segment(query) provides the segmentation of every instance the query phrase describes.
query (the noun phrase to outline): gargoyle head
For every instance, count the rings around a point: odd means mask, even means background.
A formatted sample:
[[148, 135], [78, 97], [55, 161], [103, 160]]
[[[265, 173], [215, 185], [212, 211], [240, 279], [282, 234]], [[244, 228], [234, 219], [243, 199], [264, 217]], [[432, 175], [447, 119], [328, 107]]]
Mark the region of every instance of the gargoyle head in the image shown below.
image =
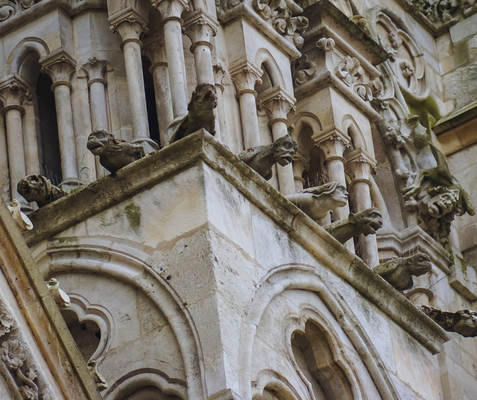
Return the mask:
[[354, 223], [360, 226], [362, 230], [364, 235], [366, 236], [370, 234], [375, 234], [377, 230], [379, 230], [383, 225], [382, 216], [377, 208], [370, 208], [363, 211], [350, 216], [350, 218], [353, 217]]
[[296, 141], [288, 135], [286, 135], [273, 142], [273, 157], [277, 163], [281, 165], [281, 166], [285, 166], [292, 162], [294, 156], [297, 150], [298, 146]]
[[196, 88], [191, 97], [191, 99], [188, 105], [188, 110], [192, 113], [200, 113], [209, 110], [213, 110], [217, 105], [217, 100], [216, 89], [214, 85], [210, 84], [199, 84]]
[[311, 193], [314, 198], [320, 198], [323, 196], [328, 196], [338, 205], [335, 207], [342, 207], [346, 205], [348, 201], [348, 196], [349, 194], [345, 186], [335, 181], [334, 182], [330, 182], [318, 187], [314, 187], [303, 190], [303, 193]]
[[25, 177], [20, 180], [17, 186], [18, 191], [26, 200], [30, 202], [35, 201], [41, 201], [48, 197], [50, 193], [51, 187], [51, 182], [46, 178], [40, 175], [36, 175], [32, 174]]
[[431, 271], [432, 267], [431, 262], [429, 256], [423, 253], [418, 254], [414, 255], [407, 258], [407, 262], [409, 267], [409, 271], [412, 275], [419, 276]]
[[87, 148], [95, 155], [99, 156], [103, 154], [106, 145], [118, 144], [120, 142], [115, 139], [113, 135], [106, 130], [101, 129], [93, 132], [89, 135], [87, 144]]
[[436, 218], [440, 218], [446, 214], [452, 213], [457, 206], [459, 201], [459, 189], [450, 189], [440, 186], [433, 188], [429, 189], [428, 194], [432, 196], [428, 202], [428, 212], [431, 217]]

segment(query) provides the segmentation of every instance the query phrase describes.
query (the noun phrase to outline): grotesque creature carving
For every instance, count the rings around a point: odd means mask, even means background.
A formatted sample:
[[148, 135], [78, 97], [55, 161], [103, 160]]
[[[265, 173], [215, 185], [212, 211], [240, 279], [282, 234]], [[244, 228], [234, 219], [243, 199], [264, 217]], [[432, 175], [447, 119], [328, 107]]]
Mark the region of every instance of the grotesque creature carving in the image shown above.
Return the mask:
[[170, 144], [197, 131], [202, 128], [203, 128], [213, 135], [215, 135], [215, 124], [214, 111], [213, 111], [217, 104], [217, 99], [215, 86], [210, 84], [202, 84], [197, 86], [188, 105], [189, 112], [182, 120], [176, 121], [169, 127]]
[[321, 186], [309, 188], [295, 194], [286, 196], [288, 200], [292, 202], [313, 220], [317, 220], [323, 218], [327, 215], [328, 211], [333, 210], [338, 207], [344, 207], [347, 203], [348, 197], [348, 193], [345, 187], [338, 182], [331, 182]]
[[421, 310], [426, 314], [445, 330], [449, 332], [454, 332], [466, 337], [477, 337], [477, 312], [469, 310], [462, 310], [455, 312], [447, 312], [425, 305], [421, 305]]
[[406, 207], [411, 210], [417, 210], [421, 227], [443, 245], [447, 250], [451, 251], [449, 241], [450, 225], [455, 216], [460, 216], [466, 213], [474, 216], [475, 210], [471, 198], [451, 173], [444, 156], [434, 145], [430, 136], [427, 132], [426, 128], [421, 125], [418, 120], [413, 120], [414, 125], [411, 135], [411, 139], [415, 149], [415, 160], [418, 171], [412, 184], [403, 190]]
[[348, 218], [333, 223], [325, 227], [326, 231], [332, 235], [336, 239], [343, 244], [353, 237], [357, 237], [362, 234], [366, 235], [373, 234], [383, 226], [382, 216], [377, 208], [371, 208], [355, 214], [350, 214]]
[[144, 150], [142, 146], [138, 144], [133, 144], [119, 139], [115, 139], [113, 135], [106, 130], [103, 129], [97, 130], [90, 134], [88, 138], [87, 147], [93, 154], [99, 156], [99, 161], [103, 167], [113, 174], [120, 169], [144, 156]]
[[293, 157], [296, 152], [298, 147], [297, 142], [288, 135], [285, 135], [269, 145], [259, 146], [246, 150], [239, 155], [239, 159], [247, 164], [265, 179], [269, 181], [272, 177], [272, 168], [275, 163], [285, 166], [292, 162]]
[[29, 175], [19, 181], [17, 188], [18, 192], [29, 202], [35, 201], [39, 207], [42, 207], [66, 195], [67, 194], [57, 187], [51, 184], [50, 180], [43, 176], [39, 175]]
[[87, 365], [88, 369], [90, 372], [99, 390], [101, 391], [108, 388], [108, 385], [106, 381], [102, 375], [101, 375], [97, 369], [97, 362], [94, 360], [90, 360]]
[[30, 219], [21, 211], [21, 207], [20, 203], [16, 200], [12, 200], [12, 201], [8, 207], [11, 213], [13, 218], [21, 232], [26, 232], [27, 230], [31, 230], [33, 229], [33, 225]]
[[401, 258], [394, 258], [383, 263], [374, 268], [374, 272], [379, 275], [398, 290], [404, 290], [411, 289], [413, 285], [413, 280], [412, 276], [419, 276], [431, 271], [432, 266], [429, 257], [425, 254], [421, 253], [409, 257]]

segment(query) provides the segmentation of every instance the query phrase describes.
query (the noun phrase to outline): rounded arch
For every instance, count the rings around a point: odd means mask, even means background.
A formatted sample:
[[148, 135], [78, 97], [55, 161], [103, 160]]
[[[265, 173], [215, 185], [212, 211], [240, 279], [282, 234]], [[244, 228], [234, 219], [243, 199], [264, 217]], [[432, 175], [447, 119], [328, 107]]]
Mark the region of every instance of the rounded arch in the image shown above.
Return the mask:
[[344, 116], [342, 124], [344, 132], [348, 134], [352, 140], [355, 149], [360, 148], [364, 150], [368, 150], [365, 138], [354, 118], [349, 114]]
[[[69, 274], [94, 274], [118, 280], [139, 290], [147, 296], [162, 312], [169, 323], [180, 348], [187, 381], [187, 396], [182, 398], [199, 399], [205, 399], [204, 369], [202, 352], [197, 332], [191, 316], [180, 297], [169, 284], [166, 279], [141, 260], [147, 259], [148, 254], [139, 254], [132, 244], [129, 248], [127, 242], [118, 250], [89, 243], [74, 244], [45, 249], [37, 254], [36, 259], [37, 265], [45, 280], [54, 275]], [[95, 243], [108, 242], [105, 238], [95, 237]], [[131, 249], [132, 254], [127, 253], [127, 249]]]
[[272, 86], [280, 85], [284, 87], [284, 79], [281, 72], [278, 64], [275, 60], [271, 54], [267, 49], [262, 48], [257, 51], [255, 58], [255, 64], [260, 68], [263, 66], [266, 71], [271, 76]]
[[39, 59], [47, 56], [50, 52], [47, 44], [42, 40], [38, 38], [32, 37], [27, 37], [17, 44], [10, 54], [7, 60], [6, 69], [6, 74], [15, 74], [20, 75], [20, 71], [22, 63], [29, 54], [33, 52], [37, 55]]
[[317, 116], [309, 112], [302, 112], [297, 114], [297, 118], [295, 124], [295, 128], [291, 136], [298, 142], [300, 138], [302, 131], [305, 127], [309, 127], [314, 135], [322, 131], [322, 126], [321, 122]]
[[165, 376], [159, 371], [144, 369], [138, 369], [124, 376], [117, 381], [115, 385], [108, 389], [108, 390], [103, 396], [105, 400], [125, 400], [134, 392], [142, 388], [151, 387], [159, 389], [163, 394], [182, 399], [187, 399], [187, 391], [184, 387], [177, 383], [170, 381], [169, 377]]
[[252, 399], [259, 400], [261, 396], [263, 396], [265, 390], [270, 389], [278, 393], [280, 400], [296, 400], [300, 399], [300, 397], [293, 386], [291, 385], [285, 377], [279, 374], [274, 371], [268, 370], [264, 370], [259, 373], [256, 381], [254, 382], [252, 392]]
[[240, 335], [240, 348], [239, 361], [242, 372], [239, 383], [240, 390], [243, 398], [251, 398], [251, 381], [252, 353], [256, 330], [265, 311], [274, 298], [288, 290], [304, 290], [314, 292], [319, 296], [351, 342], [366, 366], [383, 400], [398, 400], [398, 396], [378, 354], [370, 340], [360, 326], [358, 321], [343, 299], [340, 303], [327, 288], [316, 273], [314, 267], [302, 264], [287, 264], [272, 269], [257, 285], [258, 289], [251, 301], [245, 317], [242, 323]]

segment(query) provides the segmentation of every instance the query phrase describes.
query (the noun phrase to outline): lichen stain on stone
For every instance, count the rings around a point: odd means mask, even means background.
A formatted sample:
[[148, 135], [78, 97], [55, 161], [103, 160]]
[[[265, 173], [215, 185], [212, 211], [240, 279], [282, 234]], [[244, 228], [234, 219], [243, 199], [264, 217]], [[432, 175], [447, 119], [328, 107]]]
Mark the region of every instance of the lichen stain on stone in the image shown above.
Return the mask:
[[136, 203], [131, 203], [126, 206], [125, 209], [126, 216], [128, 220], [130, 227], [135, 233], [139, 233], [140, 228], [141, 224], [141, 212], [140, 207], [135, 204]]
[[457, 255], [456, 256], [457, 260], [458, 259], [460, 266], [465, 281], [468, 282], [469, 282], [467, 274], [467, 268], [468, 266], [466, 261], [462, 258]]

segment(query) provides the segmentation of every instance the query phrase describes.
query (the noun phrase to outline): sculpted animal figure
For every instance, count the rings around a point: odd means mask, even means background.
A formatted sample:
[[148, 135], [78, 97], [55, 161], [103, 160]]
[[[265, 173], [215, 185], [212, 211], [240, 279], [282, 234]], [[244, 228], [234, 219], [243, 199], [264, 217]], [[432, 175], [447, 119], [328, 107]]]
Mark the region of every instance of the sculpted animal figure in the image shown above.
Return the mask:
[[88, 138], [87, 147], [93, 154], [99, 156], [99, 161], [103, 167], [113, 174], [127, 165], [145, 156], [143, 147], [138, 144], [133, 144], [119, 139], [115, 139], [113, 135], [106, 130], [97, 130], [90, 134]]
[[411, 289], [413, 285], [413, 280], [412, 276], [420, 276], [430, 271], [432, 267], [431, 265], [430, 258], [425, 254], [421, 253], [409, 257], [401, 258], [394, 258], [383, 263], [374, 268], [374, 272], [379, 275], [398, 290], [404, 290]]
[[426, 314], [445, 330], [449, 332], [454, 332], [466, 337], [477, 337], [477, 312], [470, 310], [462, 310], [455, 312], [447, 312], [425, 305], [421, 305], [421, 310]]
[[170, 143], [172, 143], [195, 132], [200, 129], [203, 128], [213, 135], [215, 135], [215, 124], [214, 109], [217, 105], [216, 87], [211, 84], [202, 84], [197, 86], [191, 97], [191, 99], [188, 105], [188, 114], [181, 120], [174, 122], [169, 128]]
[[297, 142], [288, 135], [281, 137], [269, 145], [259, 146], [246, 150], [238, 156], [240, 160], [244, 162], [261, 175], [264, 179], [269, 180], [272, 178], [272, 168], [275, 163], [285, 166], [292, 162], [293, 157], [297, 150]]
[[57, 187], [51, 184], [50, 180], [43, 176], [31, 174], [20, 180], [17, 186], [17, 190], [27, 201], [31, 202], [35, 201], [40, 208], [66, 195], [66, 193]]
[[331, 182], [324, 185], [317, 187], [308, 188], [300, 192], [285, 197], [299, 208], [313, 220], [317, 220], [323, 218], [327, 215], [328, 211], [333, 210], [338, 207], [342, 207], [347, 204], [348, 196], [348, 192], [345, 187], [338, 182]]
[[367, 235], [376, 233], [383, 225], [382, 216], [377, 208], [370, 208], [355, 214], [350, 214], [349, 217], [343, 220], [337, 221], [325, 227], [325, 230], [343, 244], [353, 237], [357, 237], [361, 234]]

